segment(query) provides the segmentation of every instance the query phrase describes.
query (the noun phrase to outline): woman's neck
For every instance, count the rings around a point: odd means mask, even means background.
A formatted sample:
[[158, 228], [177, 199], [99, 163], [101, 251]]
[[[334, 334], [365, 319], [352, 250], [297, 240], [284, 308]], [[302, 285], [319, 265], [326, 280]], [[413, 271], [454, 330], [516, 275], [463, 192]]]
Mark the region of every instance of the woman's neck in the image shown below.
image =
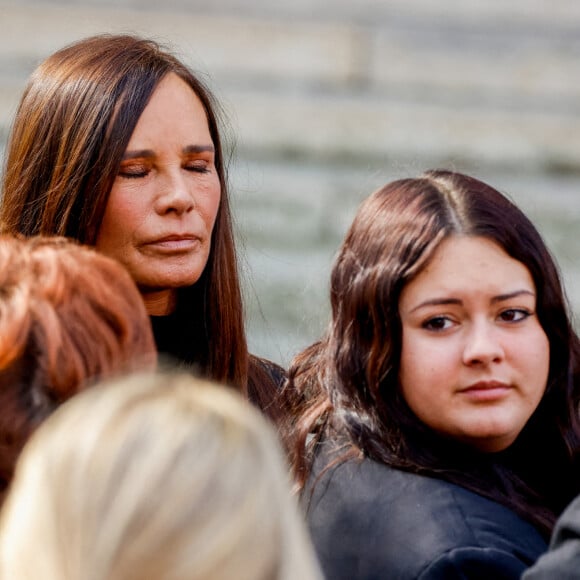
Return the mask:
[[147, 312], [151, 316], [162, 316], [170, 314], [175, 310], [177, 302], [176, 295], [176, 291], [172, 289], [167, 289], [165, 290], [146, 292], [142, 291], [142, 295]]

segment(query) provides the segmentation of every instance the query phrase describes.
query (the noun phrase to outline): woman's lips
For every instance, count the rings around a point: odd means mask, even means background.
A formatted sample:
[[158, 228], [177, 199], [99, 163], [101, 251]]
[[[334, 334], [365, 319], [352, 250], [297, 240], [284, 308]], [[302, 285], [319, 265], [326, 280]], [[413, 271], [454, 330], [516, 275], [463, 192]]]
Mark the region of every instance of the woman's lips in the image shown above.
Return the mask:
[[184, 253], [193, 251], [199, 248], [201, 241], [199, 237], [194, 235], [173, 235], [169, 236], [165, 236], [145, 243], [143, 246], [148, 249], [162, 253]]
[[480, 381], [460, 390], [459, 393], [474, 400], [484, 402], [491, 401], [505, 397], [513, 388], [508, 384], [500, 381]]

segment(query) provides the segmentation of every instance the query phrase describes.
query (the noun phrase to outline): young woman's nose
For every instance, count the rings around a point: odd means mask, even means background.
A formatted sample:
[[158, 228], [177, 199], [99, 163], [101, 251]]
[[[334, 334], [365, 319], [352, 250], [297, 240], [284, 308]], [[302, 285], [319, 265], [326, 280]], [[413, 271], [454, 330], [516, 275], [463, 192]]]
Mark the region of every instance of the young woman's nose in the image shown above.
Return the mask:
[[156, 198], [155, 205], [155, 211], [160, 215], [171, 213], [179, 215], [193, 210], [195, 206], [194, 194], [188, 186], [187, 181], [180, 171], [175, 172], [166, 176], [161, 185], [160, 191]]
[[472, 324], [471, 328], [466, 333], [463, 355], [464, 363], [468, 365], [479, 364], [487, 364], [501, 361], [504, 357], [504, 351], [497, 329], [490, 323], [486, 321], [480, 321]]

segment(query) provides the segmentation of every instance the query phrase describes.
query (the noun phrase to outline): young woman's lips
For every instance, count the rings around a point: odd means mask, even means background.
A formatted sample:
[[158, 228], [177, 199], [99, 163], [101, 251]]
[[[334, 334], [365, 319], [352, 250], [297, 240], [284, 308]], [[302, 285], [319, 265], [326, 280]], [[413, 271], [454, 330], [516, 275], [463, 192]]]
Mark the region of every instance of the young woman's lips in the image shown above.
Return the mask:
[[194, 235], [170, 235], [150, 241], [145, 244], [145, 247], [151, 250], [161, 253], [184, 253], [193, 251], [197, 249], [201, 243], [199, 237]]
[[499, 381], [480, 381], [460, 390], [460, 394], [479, 402], [484, 402], [493, 401], [504, 397], [513, 389], [509, 384]]

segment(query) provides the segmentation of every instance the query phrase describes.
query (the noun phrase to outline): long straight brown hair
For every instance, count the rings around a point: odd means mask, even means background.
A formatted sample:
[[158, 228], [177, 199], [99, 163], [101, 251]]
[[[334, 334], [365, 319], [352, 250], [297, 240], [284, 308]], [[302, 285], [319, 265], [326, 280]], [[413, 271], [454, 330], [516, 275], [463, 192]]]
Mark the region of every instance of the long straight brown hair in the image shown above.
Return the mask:
[[198, 365], [207, 377], [236, 387], [260, 403], [269, 398], [262, 384], [266, 377], [260, 376], [261, 366], [248, 354], [244, 323], [244, 317], [222, 141], [220, 135], [221, 109], [201, 78], [170, 53], [153, 41], [129, 35], [98, 35], [74, 43], [49, 56], [32, 74], [19, 105], [8, 144], [0, 210], [1, 231], [27, 235], [62, 235], [94, 246], [112, 186], [126, 148], [140, 116], [160, 81], [169, 73], [174, 73], [187, 83], [203, 104], [215, 150], [215, 164], [221, 187], [221, 200], [212, 236], [211, 251], [202, 277], [194, 286], [180, 292], [180, 301], [186, 301], [190, 325], [196, 325], [201, 336]]
[[[579, 454], [580, 450], [580, 343], [573, 329], [556, 265], [536, 228], [510, 200], [487, 184], [466, 175], [441, 170], [428, 172], [420, 178], [394, 181], [372, 194], [361, 205], [339, 251], [331, 274], [330, 293], [333, 317], [326, 336], [293, 359], [285, 394], [295, 401], [287, 419], [284, 435], [298, 483], [301, 488], [310, 475], [318, 441], [338, 434], [350, 444], [343, 457], [366, 456], [393, 467], [448, 480], [510, 507], [548, 535], [557, 515], [580, 490]], [[444, 239], [454, 235], [481, 236], [491, 240], [529, 269], [537, 291], [537, 315], [550, 343], [550, 365], [546, 391], [539, 406], [514, 444], [501, 454], [484, 454], [436, 435], [413, 414], [400, 393], [398, 380], [402, 333], [398, 310], [400, 292], [422, 269]]]

